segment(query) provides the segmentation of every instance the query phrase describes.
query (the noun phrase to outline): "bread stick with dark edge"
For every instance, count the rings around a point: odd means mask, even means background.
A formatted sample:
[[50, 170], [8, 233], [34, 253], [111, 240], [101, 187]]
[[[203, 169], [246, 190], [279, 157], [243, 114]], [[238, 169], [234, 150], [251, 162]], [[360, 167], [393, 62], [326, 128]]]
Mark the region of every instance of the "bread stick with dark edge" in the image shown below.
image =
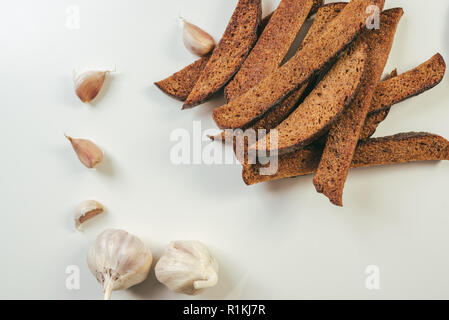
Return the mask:
[[[368, 114], [363, 127], [361, 131], [360, 138], [359, 140], [365, 139], [372, 136], [375, 132], [379, 124], [384, 120], [385, 120], [389, 113], [389, 109], [384, 110], [376, 111], [372, 113]], [[327, 134], [313, 142], [324, 146], [326, 143], [327, 138]], [[397, 71], [396, 69], [382, 79], [383, 82], [397, 76]]]
[[[175, 73], [171, 76], [161, 81], [155, 82], [155, 85], [162, 91], [168, 95], [176, 99], [181, 101], [185, 101], [195, 85], [199, 78], [204, 68], [208, 62], [210, 58], [211, 54], [207, 55], [197, 60], [181, 70]], [[268, 23], [273, 13], [271, 13], [262, 20], [259, 26], [258, 31], [258, 36], [260, 36]]]
[[[359, 140], [363, 140], [369, 138], [374, 134], [381, 122], [385, 120], [390, 112], [390, 108], [382, 110], [373, 112], [368, 114], [365, 121], [360, 134]], [[389, 75], [385, 76], [381, 82], [385, 81], [397, 76], [397, 69], [394, 69]], [[379, 85], [379, 83], [376, 87], [376, 90]]]
[[[434, 87], [440, 83], [444, 77], [446, 70], [446, 63], [439, 53], [432, 57], [432, 58], [411, 70], [397, 76], [396, 70], [387, 78], [378, 83], [376, 90], [371, 103], [370, 112], [366, 119], [359, 138], [364, 139], [373, 135], [378, 126], [387, 116], [392, 106], [409, 98], [420, 94]], [[286, 118], [280, 114], [290, 114], [281, 110], [277, 113], [275, 108], [274, 111], [268, 114], [257, 122], [263, 125], [253, 127], [258, 128], [264, 128], [268, 130], [276, 126], [278, 121]], [[333, 4], [323, 6], [317, 14], [317, 19], [321, 10]], [[225, 140], [224, 132], [220, 139]], [[285, 104], [289, 100], [286, 100], [279, 108]], [[398, 79], [389, 81], [394, 77]], [[220, 138], [216, 135], [215, 139]]]
[[328, 129], [338, 118], [343, 111], [345, 107], [349, 105], [356, 94], [361, 84], [364, 75], [367, 53], [367, 44], [362, 43], [354, 47], [350, 47], [345, 54], [340, 57], [338, 61], [319, 83], [298, 108], [276, 128], [277, 132], [277, 144], [273, 145], [269, 135], [265, 136], [249, 148], [249, 150], [269, 150], [269, 155], [281, 154], [288, 153], [299, 149], [309, 144], [329, 130]]
[[[359, 142], [352, 160], [351, 168], [355, 168], [397, 164], [409, 162], [424, 161], [428, 161], [449, 160], [449, 142], [440, 136], [428, 133], [412, 133], [404, 133], [386, 137], [369, 139]], [[277, 172], [273, 175], [260, 175], [260, 168], [265, 167], [259, 164], [253, 165], [243, 165], [242, 176], [244, 181], [247, 185], [251, 185], [263, 182], [312, 174], [316, 171], [321, 158], [323, 146], [313, 145], [304, 149], [288, 154], [283, 155], [279, 157]]]
[[379, 124], [386, 119], [390, 111], [392, 105], [396, 104], [409, 98], [420, 94], [434, 87], [440, 83], [444, 77], [446, 69], [446, 65], [444, 60], [440, 54], [436, 54], [426, 62], [411, 70], [402, 74], [393, 80], [397, 75], [394, 75], [385, 81], [380, 82], [376, 89], [371, 105], [370, 110], [359, 138], [364, 139], [371, 137], [375, 132]]
[[371, 5], [376, 5], [382, 10], [385, 0], [351, 0], [337, 17], [328, 24], [324, 31], [296, 53], [294, 57], [247, 92], [229, 103], [214, 110], [213, 115], [215, 121], [220, 128], [243, 128], [247, 127], [259, 119], [266, 113], [304, 83], [324, 66], [328, 62], [334, 58], [349, 45], [365, 26], [366, 22], [370, 16], [366, 9]]
[[252, 87], [280, 66], [311, 10], [313, 4], [313, 0], [282, 0], [270, 20], [267, 26], [248, 56], [235, 76], [226, 87], [224, 91], [226, 100], [231, 101], [237, 97], [245, 93]]
[[381, 82], [376, 89], [370, 109], [370, 112], [377, 111], [388, 108], [394, 104], [398, 103], [406, 99], [420, 94], [432, 88], [441, 82], [446, 72], [446, 64], [442, 56], [438, 53], [427, 61], [417, 67], [394, 78]]
[[194, 87], [183, 105], [183, 109], [190, 108], [200, 104], [204, 102], [228, 83], [243, 63], [255, 43], [257, 39], [257, 30], [261, 17], [261, 0], [239, 0], [236, 8], [222, 38], [214, 50], [209, 60]]
[[[268, 131], [278, 125], [295, 109], [302, 98], [308, 86], [308, 82], [296, 90], [290, 96], [281, 103], [273, 108], [266, 114], [252, 125], [251, 128], [256, 130], [260, 129], [264, 129]], [[339, 14], [346, 4], [347, 3], [332, 3], [320, 7], [317, 12], [314, 20], [306, 36], [302, 42], [301, 46], [305, 45], [322, 32], [328, 23], [334, 19]], [[232, 136], [227, 138], [225, 132], [223, 132], [219, 135], [211, 137], [210, 139], [224, 142], [227, 141], [233, 141]]]
[[171, 76], [154, 84], [162, 91], [168, 95], [176, 99], [181, 101], [185, 101], [192, 90], [195, 84], [198, 80], [202, 71], [208, 62], [210, 57], [210, 54], [197, 60], [183, 69], [175, 73]]
[[[174, 98], [181, 101], [185, 101], [198, 80], [200, 75], [210, 58], [210, 54], [197, 60], [171, 76], [161, 81], [155, 82], [155, 84], [161, 91]], [[273, 13], [273, 12], [263, 18], [258, 28], [258, 37], [262, 34]], [[313, 6], [310, 15], [315, 14], [319, 8], [323, 5], [323, 0], [314, 0]]]
[[356, 41], [356, 43], [366, 43], [368, 47], [367, 63], [365, 76], [360, 90], [353, 102], [344, 111], [341, 117], [332, 127], [328, 135], [322, 158], [316, 174], [313, 181], [317, 192], [322, 193], [335, 205], [342, 206], [342, 198], [344, 186], [346, 179], [360, 134], [362, 127], [365, 122], [371, 103], [377, 83], [380, 79], [390, 52], [398, 23], [403, 14], [403, 10], [399, 8], [383, 11], [380, 18], [380, 29], [376, 29], [370, 30], [366, 29]]

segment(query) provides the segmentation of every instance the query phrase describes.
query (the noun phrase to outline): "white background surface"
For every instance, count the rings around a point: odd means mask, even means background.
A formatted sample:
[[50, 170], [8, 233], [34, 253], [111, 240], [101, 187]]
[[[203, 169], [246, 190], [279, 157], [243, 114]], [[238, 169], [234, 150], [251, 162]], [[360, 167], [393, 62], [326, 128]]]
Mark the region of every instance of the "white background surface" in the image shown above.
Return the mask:
[[[331, 206], [327, 199], [315, 192], [311, 176], [248, 187], [242, 183], [240, 166], [176, 166], [170, 163], [170, 133], [177, 128], [192, 130], [193, 120], [201, 120], [203, 129], [215, 128], [210, 112], [224, 101], [220, 98], [192, 110], [180, 111], [181, 104], [163, 94], [152, 84], [191, 62], [194, 58], [184, 49], [177, 18], [180, 13], [219, 39], [236, 4], [237, 0], [87, 1], [20, 0], [4, 2], [0, 11], [0, 88], [1, 93], [0, 124], [1, 175], [0, 182], [0, 263], [0, 298], [95, 299], [102, 297], [102, 290], [87, 268], [86, 253], [89, 246], [103, 229], [111, 227], [121, 228], [140, 236], [158, 258], [168, 240], [195, 239], [205, 242], [221, 264], [220, 284], [199, 297], [204, 299], [417, 298], [449, 298], [449, 231], [448, 163], [424, 163], [351, 171], [346, 185], [343, 209]], [[405, 11], [386, 70], [406, 71], [439, 52], [449, 60], [449, 1], [387, 0], [387, 7], [402, 6]], [[395, 107], [377, 132], [378, 136], [407, 131], [428, 131], [449, 137], [448, 77], [437, 88]], [[112, 68], [115, 64], [117, 68], [94, 107], [83, 105], [74, 94], [71, 81], [71, 70]], [[106, 160], [98, 171], [90, 171], [80, 165], [63, 133], [94, 140], [105, 150]], [[156, 281], [153, 268], [147, 281], [127, 292], [113, 292], [113, 299], [176, 299], [189, 297], [174, 294]], [[93, 220], [82, 234], [73, 230], [72, 213], [78, 202], [90, 198], [104, 202], [108, 214]], [[365, 267], [376, 264], [381, 270], [381, 290], [371, 291], [365, 288]], [[81, 289], [69, 291], [65, 286], [67, 265], [78, 265], [81, 270]], [[69, 30], [66, 25], [68, 5], [80, 6], [80, 30]], [[278, 2], [264, 0], [265, 15]]]

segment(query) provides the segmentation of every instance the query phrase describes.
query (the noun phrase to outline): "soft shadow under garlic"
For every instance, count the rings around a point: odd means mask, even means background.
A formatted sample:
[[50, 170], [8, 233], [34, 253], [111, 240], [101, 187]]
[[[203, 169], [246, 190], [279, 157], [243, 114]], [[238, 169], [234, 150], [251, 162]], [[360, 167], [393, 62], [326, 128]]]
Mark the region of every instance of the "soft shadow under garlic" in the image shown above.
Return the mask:
[[105, 154], [105, 155], [102, 162], [96, 167], [96, 170], [100, 173], [106, 176], [110, 177], [114, 176], [116, 170], [112, 159], [111, 158], [108, 154]]

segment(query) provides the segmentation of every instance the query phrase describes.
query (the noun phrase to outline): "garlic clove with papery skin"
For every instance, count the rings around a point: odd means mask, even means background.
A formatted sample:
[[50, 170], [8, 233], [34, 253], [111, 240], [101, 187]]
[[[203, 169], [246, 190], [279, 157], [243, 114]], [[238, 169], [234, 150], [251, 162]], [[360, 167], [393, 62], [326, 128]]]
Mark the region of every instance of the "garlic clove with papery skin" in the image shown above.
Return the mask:
[[92, 273], [104, 288], [104, 299], [109, 301], [112, 291], [117, 290], [124, 290], [142, 282], [147, 278], [153, 259], [150, 251], [139, 238], [125, 231], [116, 229], [109, 229], [102, 232], [97, 238], [95, 242], [90, 248], [88, 252], [87, 261], [89, 268]]
[[90, 169], [94, 168], [102, 162], [103, 158], [103, 151], [95, 144], [92, 141], [84, 139], [76, 139], [66, 135], [65, 136], [70, 142], [73, 148], [79, 159], [86, 167]]
[[83, 103], [87, 103], [91, 101], [96, 98], [102, 88], [105, 81], [107, 74], [111, 71], [88, 71], [77, 75], [73, 71], [73, 78], [75, 90], [76, 94]]
[[212, 51], [215, 47], [215, 42], [213, 38], [206, 32], [200, 28], [193, 24], [186, 21], [185, 19], [181, 18], [183, 25], [183, 41], [186, 48], [191, 52], [196, 55], [201, 57], [206, 55]]
[[104, 212], [104, 206], [100, 203], [98, 201], [92, 200], [85, 200], [80, 203], [77, 207], [74, 216], [76, 230], [82, 230], [82, 227], [83, 223], [92, 218]]
[[173, 241], [167, 246], [163, 255], [156, 264], [155, 270], [156, 278], [174, 292], [190, 295], [195, 295], [201, 293], [207, 288], [215, 286], [218, 281], [218, 264], [214, 257], [210, 255], [208, 249], [200, 241]]

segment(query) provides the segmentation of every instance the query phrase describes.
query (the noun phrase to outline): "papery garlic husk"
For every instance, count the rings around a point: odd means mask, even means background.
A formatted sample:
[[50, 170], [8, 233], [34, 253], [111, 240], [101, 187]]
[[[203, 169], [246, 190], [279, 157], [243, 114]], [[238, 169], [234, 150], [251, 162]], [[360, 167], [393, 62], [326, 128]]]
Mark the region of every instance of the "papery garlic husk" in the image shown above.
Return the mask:
[[218, 281], [218, 264], [214, 257], [211, 256], [207, 248], [200, 241], [172, 241], [166, 248], [164, 254], [159, 260], [155, 268], [156, 278], [174, 292], [190, 295], [195, 295], [200, 293], [207, 288], [215, 286]]
[[82, 230], [82, 224], [88, 220], [104, 212], [104, 206], [100, 203], [98, 201], [92, 200], [85, 200], [80, 203], [77, 207], [74, 215], [75, 225], [76, 229], [81, 230]]
[[83, 139], [76, 139], [69, 136], [65, 135], [67, 139], [71, 142], [73, 148], [79, 159], [87, 168], [91, 169], [95, 167], [102, 162], [103, 158], [103, 151], [95, 144], [89, 140]]
[[201, 57], [206, 55], [212, 51], [215, 46], [215, 42], [213, 38], [206, 32], [200, 28], [188, 22], [181, 18], [183, 25], [183, 41], [186, 48], [192, 53]]
[[83, 103], [87, 103], [95, 99], [102, 88], [107, 74], [111, 71], [88, 71], [77, 75], [73, 74], [73, 79], [74, 83], [75, 91], [77, 95]]
[[89, 268], [92, 273], [104, 288], [104, 299], [109, 301], [112, 291], [126, 289], [140, 283], [146, 279], [152, 263], [152, 255], [150, 251], [139, 238], [125, 231], [116, 229], [108, 229], [101, 233], [89, 250], [87, 260]]

